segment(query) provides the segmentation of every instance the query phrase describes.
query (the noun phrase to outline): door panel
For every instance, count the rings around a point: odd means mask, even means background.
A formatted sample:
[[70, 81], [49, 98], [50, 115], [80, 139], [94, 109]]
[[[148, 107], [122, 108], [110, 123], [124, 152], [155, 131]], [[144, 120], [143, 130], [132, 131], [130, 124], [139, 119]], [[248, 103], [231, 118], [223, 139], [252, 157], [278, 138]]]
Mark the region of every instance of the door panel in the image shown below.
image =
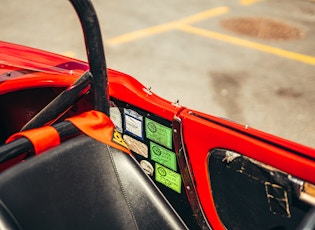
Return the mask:
[[223, 224], [229, 229], [296, 229], [304, 217], [311, 207], [311, 205], [299, 199], [300, 193], [300, 186], [297, 179], [285, 173], [274, 168], [232, 151], [224, 149], [214, 149], [209, 153], [208, 164], [212, 194], [217, 212]]
[[[315, 183], [315, 150], [256, 130], [249, 127], [240, 125], [223, 119], [187, 110], [183, 110], [179, 116], [182, 123], [182, 132], [183, 140], [193, 179], [203, 209], [211, 226], [215, 229], [223, 229], [226, 227], [233, 229], [244, 229], [245, 226], [249, 227], [247, 218], [250, 219], [250, 215], [244, 214], [243, 227], [238, 228], [236, 225], [238, 218], [229, 224], [230, 216], [234, 213], [239, 214], [236, 207], [230, 211], [231, 203], [235, 203], [235, 199], [252, 194], [253, 197], [246, 202], [242, 203], [242, 208], [248, 210], [254, 218], [259, 220], [256, 225], [264, 222], [264, 218], [279, 218], [276, 226], [269, 226], [271, 228], [291, 226], [291, 222], [298, 223], [309, 208], [309, 204], [300, 209], [290, 205], [296, 201], [299, 194], [295, 194], [293, 187], [294, 183], [290, 182], [288, 178], [292, 178], [304, 185], [305, 182]], [[235, 169], [230, 171], [226, 170], [224, 162], [233, 162], [235, 156], [238, 156], [236, 162], [242, 159], [246, 159], [246, 162], [257, 162], [257, 164], [252, 163], [252, 166], [258, 167], [259, 166], [261, 170], [270, 167], [276, 175], [285, 178], [289, 187], [281, 188], [285, 185], [275, 183], [270, 179], [261, 179], [259, 183], [254, 181], [252, 182], [254, 176], [249, 176], [244, 174], [238, 173], [242, 168]], [[265, 210], [269, 210], [266, 215], [249, 211], [253, 208], [259, 207], [263, 203]], [[217, 157], [223, 152], [237, 153], [229, 157], [225, 156], [221, 159]], [[246, 194], [242, 189], [245, 185], [237, 184], [242, 182], [247, 184]], [[227, 188], [227, 193], [225, 198], [219, 194]], [[285, 195], [289, 200], [282, 202], [276, 202], [274, 200], [284, 199]], [[275, 195], [274, 193], [278, 194], [277, 199], [271, 199], [270, 197]], [[227, 217], [222, 217], [222, 212], [227, 213]], [[298, 191], [303, 190], [303, 186], [300, 186]], [[299, 201], [298, 206], [305, 203]], [[221, 199], [227, 199], [223, 204]], [[288, 213], [287, 207], [292, 207]], [[222, 204], [226, 208], [220, 209]], [[231, 194], [235, 194], [235, 197], [230, 197]], [[230, 175], [232, 171], [234, 176]], [[237, 177], [243, 177], [242, 180]]]

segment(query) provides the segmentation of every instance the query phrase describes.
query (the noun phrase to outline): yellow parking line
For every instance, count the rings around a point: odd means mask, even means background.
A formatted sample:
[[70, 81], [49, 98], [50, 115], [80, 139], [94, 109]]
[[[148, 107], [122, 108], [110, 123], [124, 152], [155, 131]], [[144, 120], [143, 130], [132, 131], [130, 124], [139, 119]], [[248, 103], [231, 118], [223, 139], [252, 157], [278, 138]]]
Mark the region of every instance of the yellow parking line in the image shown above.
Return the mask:
[[66, 52], [62, 52], [61, 55], [73, 58], [76, 56], [76, 53], [72, 51], [64, 51]]
[[209, 18], [212, 18], [229, 12], [229, 8], [224, 6], [215, 8], [205, 11], [199, 13], [185, 18], [174, 22], [174, 23], [179, 24], [190, 24], [199, 22]]
[[170, 23], [165, 24], [143, 29], [132, 32], [115, 37], [108, 40], [105, 42], [109, 45], [115, 45], [123, 43], [126, 43], [143, 38], [148, 37], [152, 35], [162, 33], [174, 29], [174, 24]]
[[[132, 32], [119, 36], [113, 38], [106, 41], [107, 45], [113, 45], [130, 42], [136, 40], [157, 34], [177, 29], [186, 32], [195, 34], [201, 36], [222, 41], [236, 45], [245, 47], [279, 56], [308, 64], [315, 65], [315, 57], [293, 52], [270, 46], [258, 43], [235, 37], [204, 29], [191, 26], [190, 24], [196, 23], [212, 17], [218, 16], [227, 13], [229, 10], [229, 8], [224, 6], [211, 9], [194, 15], [178, 20], [164, 24], [143, 29]], [[263, 0], [240, 0], [240, 3], [244, 5], [254, 4], [255, 3]]]
[[289, 51], [274, 47], [265, 45], [258, 43], [235, 37], [207, 30], [195, 27], [188, 25], [182, 24], [176, 28], [182, 31], [194, 34], [205, 37], [222, 41], [236, 45], [241, 46], [268, 53], [290, 59], [308, 64], [315, 65], [315, 57]]
[[217, 7], [188, 17], [175, 21], [160, 25], [147, 28], [139, 30], [122, 35], [112, 38], [105, 42], [109, 45], [113, 45], [130, 42], [136, 40], [146, 37], [161, 33], [172, 30], [176, 29], [179, 25], [184, 24], [189, 24], [194, 23], [205, 20], [205, 19], [221, 15], [222, 14], [226, 13], [230, 10], [229, 9], [228, 7]]
[[240, 4], [243, 5], [251, 5], [261, 1], [263, 0], [240, 0]]

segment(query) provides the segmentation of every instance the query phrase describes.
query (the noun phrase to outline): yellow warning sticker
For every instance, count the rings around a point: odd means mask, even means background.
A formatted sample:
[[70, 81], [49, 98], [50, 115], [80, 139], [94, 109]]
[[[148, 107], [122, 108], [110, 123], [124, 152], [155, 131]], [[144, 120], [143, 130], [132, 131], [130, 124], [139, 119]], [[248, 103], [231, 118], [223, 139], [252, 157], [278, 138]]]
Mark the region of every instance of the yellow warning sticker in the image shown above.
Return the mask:
[[161, 165], [157, 163], [155, 163], [155, 180], [160, 183], [179, 193], [181, 193], [181, 175]]
[[121, 133], [119, 131], [115, 129], [113, 133], [112, 141], [128, 149], [129, 149], [128, 145], [125, 142], [123, 138]]

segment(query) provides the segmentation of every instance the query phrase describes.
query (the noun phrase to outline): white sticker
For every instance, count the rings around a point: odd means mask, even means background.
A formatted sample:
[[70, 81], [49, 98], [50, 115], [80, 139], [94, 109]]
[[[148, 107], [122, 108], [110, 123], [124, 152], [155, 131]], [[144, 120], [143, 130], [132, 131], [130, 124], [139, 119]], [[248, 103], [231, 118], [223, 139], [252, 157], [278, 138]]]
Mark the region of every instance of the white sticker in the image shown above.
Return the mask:
[[136, 112], [132, 110], [128, 109], [124, 109], [125, 121], [125, 131], [131, 134], [135, 135], [140, 138], [143, 139], [143, 117]]
[[118, 107], [111, 107], [110, 110], [110, 117], [114, 124], [117, 130], [122, 133], [123, 132], [122, 125], [122, 117], [120, 111]]
[[154, 169], [151, 163], [146, 160], [142, 160], [141, 162], [140, 160], [140, 165], [142, 169], [143, 169], [145, 173], [151, 176], [153, 176], [154, 170]]
[[123, 138], [124, 140], [127, 144], [130, 150], [146, 158], [148, 158], [148, 146], [145, 144], [127, 135], [124, 135]]

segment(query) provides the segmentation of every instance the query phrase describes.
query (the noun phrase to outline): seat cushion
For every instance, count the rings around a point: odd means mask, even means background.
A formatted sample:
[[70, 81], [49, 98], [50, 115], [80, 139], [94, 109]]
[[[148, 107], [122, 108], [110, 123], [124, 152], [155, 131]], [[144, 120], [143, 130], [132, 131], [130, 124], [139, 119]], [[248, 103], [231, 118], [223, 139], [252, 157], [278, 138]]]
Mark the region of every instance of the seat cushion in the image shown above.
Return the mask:
[[6, 171], [0, 175], [0, 199], [22, 229], [184, 229], [185, 225], [155, 186], [151, 180], [147, 177], [133, 157], [87, 136], [81, 135], [65, 142], [57, 147], [12, 168]]

